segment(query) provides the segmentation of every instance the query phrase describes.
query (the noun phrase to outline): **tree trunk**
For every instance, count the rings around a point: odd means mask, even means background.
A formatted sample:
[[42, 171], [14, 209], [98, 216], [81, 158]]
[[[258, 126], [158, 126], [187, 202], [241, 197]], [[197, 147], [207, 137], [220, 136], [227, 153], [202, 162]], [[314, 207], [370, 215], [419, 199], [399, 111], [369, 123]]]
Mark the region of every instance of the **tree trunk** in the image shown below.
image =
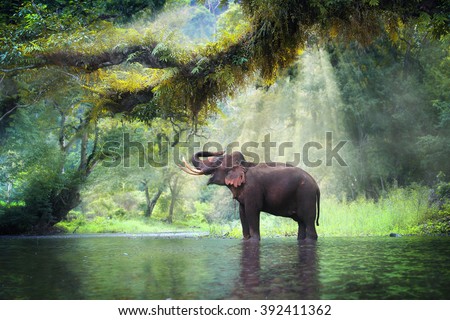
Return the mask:
[[80, 153], [80, 160], [79, 171], [83, 174], [86, 172], [88, 159], [87, 152], [88, 139], [88, 135], [87, 131], [83, 131], [85, 132], [82, 132], [81, 140]]
[[82, 184], [80, 183], [74, 183], [73, 185], [63, 189], [51, 199], [52, 209], [52, 221], [49, 222], [50, 225], [53, 225], [60, 221], [64, 219], [70, 211], [78, 206], [81, 202], [80, 191]]
[[[64, 219], [70, 211], [78, 206], [81, 202], [80, 191], [84, 183], [95, 165], [98, 161], [97, 154], [98, 132], [97, 125], [95, 128], [95, 135], [92, 152], [88, 155], [89, 131], [87, 125], [89, 120], [83, 120], [86, 122], [81, 122], [78, 130], [81, 130], [80, 147], [80, 163], [78, 169], [70, 179], [61, 187], [52, 191], [52, 194], [50, 198], [51, 209], [51, 220], [47, 222], [49, 226], [51, 226]], [[65, 116], [62, 110], [61, 113], [61, 117], [59, 142], [61, 151], [67, 156], [70, 144], [75, 140], [75, 136], [73, 140], [66, 144], [64, 136]], [[66, 174], [64, 168], [64, 163], [62, 163], [62, 167], [60, 169], [60, 174]]]
[[147, 205], [145, 213], [145, 217], [150, 218], [158, 200], [160, 197], [163, 191], [160, 187], [153, 196], [154, 197], [150, 198], [149, 189], [147, 184], [144, 185], [144, 190], [146, 198], [146, 203]]
[[168, 220], [167, 218], [168, 223], [172, 223], [173, 222], [173, 218], [174, 208], [176, 201], [178, 197], [179, 191], [180, 193], [178, 182], [179, 177], [177, 176], [173, 176], [173, 178], [172, 183], [169, 183], [169, 187], [171, 192], [171, 200], [169, 210]]

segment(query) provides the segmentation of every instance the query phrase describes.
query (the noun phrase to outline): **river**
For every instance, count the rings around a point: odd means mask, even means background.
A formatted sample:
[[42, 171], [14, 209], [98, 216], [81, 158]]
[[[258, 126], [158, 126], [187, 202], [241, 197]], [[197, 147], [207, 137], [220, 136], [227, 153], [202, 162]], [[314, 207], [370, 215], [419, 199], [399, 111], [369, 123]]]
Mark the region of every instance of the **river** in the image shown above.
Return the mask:
[[450, 299], [450, 237], [402, 237], [398, 238], [382, 237], [321, 237], [316, 244], [310, 243], [300, 244], [293, 238], [263, 238], [260, 245], [236, 239], [188, 238], [167, 235], [163, 237], [132, 235], [110, 236], [0, 237], [0, 299], [251, 299]]

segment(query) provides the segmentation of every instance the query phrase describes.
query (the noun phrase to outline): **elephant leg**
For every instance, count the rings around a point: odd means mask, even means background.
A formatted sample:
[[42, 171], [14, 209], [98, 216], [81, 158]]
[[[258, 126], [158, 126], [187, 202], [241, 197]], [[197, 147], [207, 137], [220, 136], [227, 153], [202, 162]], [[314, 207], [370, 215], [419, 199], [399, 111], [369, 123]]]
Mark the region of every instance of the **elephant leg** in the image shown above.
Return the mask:
[[316, 240], [319, 238], [318, 237], [315, 226], [316, 210], [315, 204], [314, 206], [309, 206], [308, 211], [305, 211], [305, 215], [306, 235], [306, 239]]
[[[318, 236], [315, 228], [316, 212], [316, 208], [315, 195], [307, 198], [303, 197], [302, 201], [298, 204], [299, 224], [299, 230], [298, 239], [302, 240], [305, 239], [317, 240]], [[302, 233], [303, 232], [304, 229], [306, 233]], [[301, 226], [302, 223], [305, 226]]]
[[246, 206], [245, 214], [247, 219], [249, 228], [250, 240], [252, 240], [259, 241], [261, 237], [260, 236], [260, 210], [254, 208], [249, 210], [248, 206]]
[[240, 204], [239, 207], [240, 221], [241, 221], [243, 237], [245, 239], [249, 239], [250, 237], [250, 233], [249, 224], [247, 220], [247, 218], [245, 214], [245, 209], [244, 205]]
[[303, 220], [300, 219], [298, 222], [298, 235], [297, 240], [304, 240], [306, 237], [306, 225]]
[[317, 240], [318, 238], [318, 236], [315, 227], [315, 219], [313, 219], [313, 221], [308, 224], [306, 230], [306, 238], [308, 239]]

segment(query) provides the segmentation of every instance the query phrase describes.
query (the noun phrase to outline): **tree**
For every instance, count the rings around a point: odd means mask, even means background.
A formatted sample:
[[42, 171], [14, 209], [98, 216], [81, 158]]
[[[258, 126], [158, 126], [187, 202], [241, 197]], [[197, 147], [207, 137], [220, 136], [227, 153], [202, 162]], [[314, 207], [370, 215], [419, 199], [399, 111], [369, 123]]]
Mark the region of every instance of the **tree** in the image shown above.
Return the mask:
[[[67, 5], [66, 1], [51, 2], [26, 1], [21, 4], [11, 1], [3, 7], [0, 22], [2, 30], [1, 50], [0, 59], [2, 66], [14, 64], [21, 61], [28, 65], [11, 70], [2, 69], [0, 84], [2, 91], [0, 98], [0, 139], [2, 175], [0, 181], [0, 191], [6, 195], [7, 204], [1, 200], [0, 233], [10, 233], [36, 231], [45, 231], [64, 218], [70, 210], [79, 205], [81, 188], [97, 163], [102, 159], [97, 146], [101, 139], [108, 132], [100, 131], [98, 124], [102, 117], [90, 112], [91, 108], [83, 93], [83, 83], [79, 73], [56, 68], [30, 69], [28, 64], [36, 62], [27, 52], [37, 52], [42, 51], [38, 39], [57, 36], [59, 33], [72, 32], [77, 29], [96, 22], [101, 12], [107, 12], [111, 14], [107, 19], [119, 12], [122, 21], [131, 14], [146, 7], [151, 7], [156, 10], [158, 6], [148, 1], [122, 8], [114, 7], [115, 13], [109, 8], [102, 6], [103, 2], [93, 1], [86, 3]], [[28, 50], [23, 47], [25, 43], [31, 44]]]
[[144, 189], [146, 200], [146, 205], [145, 214], [144, 212], [145, 217], [149, 218], [153, 215], [152, 214], [157, 202], [164, 190], [163, 190], [162, 186], [158, 188], [151, 198], [150, 199], [149, 186], [149, 181], [145, 179], [142, 182]]
[[[18, 89], [21, 97], [20, 102], [22, 106], [10, 121], [5, 133], [9, 137], [0, 148], [12, 155], [16, 154], [21, 164], [5, 168], [6, 178], [6, 188], [15, 193], [13, 199], [17, 201], [24, 201], [24, 205], [6, 211], [5, 215], [1, 217], [0, 228], [3, 233], [14, 232], [15, 228], [9, 222], [11, 217], [9, 211], [14, 216], [20, 210], [23, 218], [19, 225], [25, 230], [32, 228], [45, 229], [62, 220], [68, 212], [80, 203], [80, 189], [86, 179], [101, 158], [98, 152], [99, 132], [96, 121], [91, 122], [88, 115], [85, 111], [87, 106], [80, 100], [80, 93], [70, 77], [65, 76], [61, 77], [56, 74], [52, 78], [41, 74], [27, 80], [25, 76], [18, 78]], [[40, 91], [36, 92], [32, 90], [28, 91], [33, 82], [40, 83]], [[55, 70], [46, 70], [50, 75]], [[55, 86], [55, 80], [59, 85]]]
[[70, 34], [61, 32], [26, 43], [15, 44], [19, 49], [17, 55], [24, 57], [13, 61], [2, 70], [8, 73], [20, 71], [22, 67], [35, 68], [52, 65], [74, 70], [91, 81], [93, 75], [96, 80], [91, 86], [91, 100], [97, 113], [105, 108], [114, 113], [123, 112], [148, 120], [157, 117], [175, 116], [182, 121], [204, 122], [209, 114], [217, 112], [217, 103], [232, 94], [258, 71], [267, 83], [272, 83], [281, 69], [292, 64], [298, 52], [313, 35], [332, 36], [338, 34], [345, 38], [355, 39], [364, 44], [371, 43], [387, 26], [393, 33], [403, 23], [419, 19], [428, 21], [428, 28], [435, 38], [448, 33], [447, 15], [450, 6], [447, 1], [333, 1], [255, 1], [241, 1], [242, 10], [251, 24], [242, 33], [223, 36], [217, 41], [199, 48], [187, 49], [179, 46], [169, 36], [151, 33], [151, 26], [142, 30], [131, 27], [125, 28], [103, 23]]

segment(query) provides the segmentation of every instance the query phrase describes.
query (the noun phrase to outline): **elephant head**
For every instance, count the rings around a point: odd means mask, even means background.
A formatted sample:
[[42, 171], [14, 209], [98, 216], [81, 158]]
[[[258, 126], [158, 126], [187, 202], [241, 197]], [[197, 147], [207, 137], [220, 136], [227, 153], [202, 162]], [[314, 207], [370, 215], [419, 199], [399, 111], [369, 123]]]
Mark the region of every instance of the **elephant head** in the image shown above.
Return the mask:
[[193, 155], [191, 161], [195, 168], [193, 168], [184, 160], [185, 167], [181, 167], [182, 170], [193, 175], [212, 175], [208, 181], [208, 184], [212, 184], [232, 186], [236, 188], [245, 183], [245, 177], [246, 167], [244, 166], [245, 162], [244, 156], [239, 152], [234, 152], [230, 154], [226, 154], [222, 151], [218, 152], [212, 152], [200, 151]]

